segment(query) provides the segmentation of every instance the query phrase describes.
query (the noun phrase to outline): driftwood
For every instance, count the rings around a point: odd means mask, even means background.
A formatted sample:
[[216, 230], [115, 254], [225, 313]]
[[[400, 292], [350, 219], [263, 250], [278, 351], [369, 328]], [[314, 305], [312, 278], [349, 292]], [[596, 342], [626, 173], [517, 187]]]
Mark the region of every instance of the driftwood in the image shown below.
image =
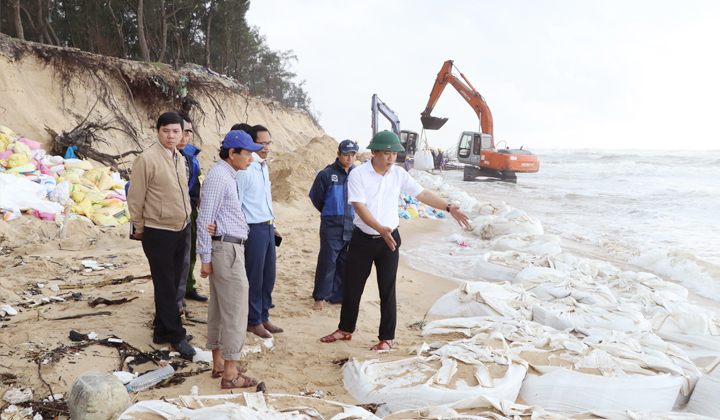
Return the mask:
[[109, 311], [99, 311], [101, 312], [89, 313], [81, 314], [64, 317], [50, 319], [51, 321], [64, 320], [76, 319], [86, 317], [105, 315], [111, 315], [113, 314]]
[[134, 297], [129, 299], [125, 298], [110, 300], [105, 298], [99, 297], [87, 303], [89, 306], [93, 308], [100, 304], [103, 304], [107, 306], [112, 305], [117, 305], [122, 304], [133, 301], [139, 297]]

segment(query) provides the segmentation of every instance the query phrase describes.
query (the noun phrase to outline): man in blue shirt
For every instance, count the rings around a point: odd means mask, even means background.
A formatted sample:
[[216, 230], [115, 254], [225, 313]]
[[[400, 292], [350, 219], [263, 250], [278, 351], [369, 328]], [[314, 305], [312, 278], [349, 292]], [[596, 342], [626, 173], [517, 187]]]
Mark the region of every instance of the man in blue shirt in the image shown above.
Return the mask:
[[253, 154], [253, 161], [247, 170], [237, 172], [237, 179], [239, 199], [250, 229], [245, 249], [246, 271], [249, 283], [249, 309], [247, 330], [263, 338], [270, 338], [272, 333], [282, 333], [283, 329], [272, 324], [269, 320], [269, 310], [272, 305], [272, 292], [274, 288], [276, 273], [276, 261], [275, 236], [281, 236], [276, 230], [272, 204], [271, 187], [266, 160], [272, 142], [268, 129], [260, 125], [236, 124], [232, 129], [246, 131], [255, 143], [264, 147]]
[[198, 203], [200, 195], [200, 184], [199, 177], [201, 174], [199, 161], [197, 157], [201, 150], [191, 144], [194, 137], [193, 123], [187, 114], [179, 114], [184, 121], [183, 137], [180, 143], [176, 146], [186, 161], [186, 173], [188, 181], [189, 196], [192, 210], [191, 215], [191, 235], [188, 247], [189, 252], [183, 263], [183, 270], [184, 274], [178, 289], [178, 294], [177, 299], [180, 310], [184, 312], [186, 316], [192, 317], [192, 313], [185, 309], [185, 298], [203, 302], [209, 301], [207, 297], [199, 294], [195, 287], [196, 281], [194, 274], [194, 269], [196, 261], [196, 252], [197, 230]]
[[323, 310], [323, 300], [335, 304], [341, 303], [343, 298], [343, 286], [345, 274], [345, 266], [349, 242], [352, 237], [354, 213], [353, 207], [348, 203], [348, 191], [347, 182], [350, 172], [354, 167], [355, 157], [359, 146], [350, 140], [344, 140], [339, 144], [336, 161], [328, 166], [317, 175], [309, 194], [311, 200], [316, 209], [321, 212], [320, 238], [321, 244], [315, 276], [315, 284], [313, 294], [314, 303], [313, 310]]

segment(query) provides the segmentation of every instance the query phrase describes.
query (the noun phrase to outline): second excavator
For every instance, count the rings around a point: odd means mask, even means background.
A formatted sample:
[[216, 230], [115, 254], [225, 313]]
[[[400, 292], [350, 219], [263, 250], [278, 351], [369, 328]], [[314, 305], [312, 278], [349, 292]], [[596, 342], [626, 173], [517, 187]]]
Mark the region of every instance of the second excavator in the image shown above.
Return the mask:
[[[423, 127], [427, 130], [438, 130], [447, 122], [448, 118], [439, 118], [430, 115], [445, 88], [448, 84], [452, 85], [474, 110], [480, 121], [480, 132], [464, 131], [460, 136], [457, 147], [458, 161], [467, 164], [464, 168], [464, 180], [468, 181], [480, 176], [498, 178], [504, 181], [516, 182], [518, 172], [530, 173], [539, 171], [539, 157], [526, 150], [521, 149], [497, 149], [493, 135], [493, 122], [492, 115], [486, 101], [454, 64], [452, 60], [448, 60], [443, 65], [433, 86], [427, 106], [421, 114], [421, 120]], [[462, 80], [452, 72], [453, 68], [457, 69]]]

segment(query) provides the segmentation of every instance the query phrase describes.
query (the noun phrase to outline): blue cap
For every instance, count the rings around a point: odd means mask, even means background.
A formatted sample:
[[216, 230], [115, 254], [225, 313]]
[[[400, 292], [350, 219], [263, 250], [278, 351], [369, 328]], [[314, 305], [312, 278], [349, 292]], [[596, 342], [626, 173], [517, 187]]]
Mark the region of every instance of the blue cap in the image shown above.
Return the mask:
[[357, 144], [351, 140], [347, 139], [345, 140], [344, 140], [339, 144], [338, 151], [342, 153], [343, 154], [347, 154], [353, 152], [358, 152], [359, 149]]
[[242, 148], [253, 152], [261, 150], [264, 146], [254, 143], [250, 135], [245, 132], [241, 130], [233, 130], [226, 135], [224, 139], [221, 147], [224, 149], [229, 149]]

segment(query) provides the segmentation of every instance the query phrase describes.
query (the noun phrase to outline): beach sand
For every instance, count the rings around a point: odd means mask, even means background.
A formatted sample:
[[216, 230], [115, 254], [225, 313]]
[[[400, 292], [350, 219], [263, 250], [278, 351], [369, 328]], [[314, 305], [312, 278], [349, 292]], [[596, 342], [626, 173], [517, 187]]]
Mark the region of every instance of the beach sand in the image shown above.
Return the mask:
[[[70, 343], [68, 336], [71, 329], [83, 333], [96, 332], [100, 339], [113, 335], [146, 352], [163, 347], [152, 343], [151, 319], [154, 308], [151, 279], [139, 279], [124, 284], [53, 290], [53, 285], [66, 286], [134, 276], [149, 276], [149, 268], [139, 242], [126, 239], [128, 226], [101, 228], [73, 220], [69, 239], [56, 240], [57, 228], [54, 223], [26, 216], [10, 222], [0, 222], [0, 236], [5, 238], [0, 258], [0, 292], [3, 302], [23, 311], [16, 316], [4, 318], [0, 323], [0, 371], [16, 375], [18, 380], [0, 383], [0, 396], [12, 386], [33, 388], [37, 396], [47, 397], [49, 389], [40, 379], [34, 358], [39, 358], [42, 377], [55, 393], [67, 394], [75, 377], [91, 369], [107, 372], [117, 371], [123, 359], [115, 348], [93, 345], [58, 354], [53, 362], [45, 352]], [[274, 336], [274, 350], [248, 355], [241, 364], [249, 369], [247, 374], [265, 383], [268, 392], [297, 395], [323, 390], [326, 399], [353, 404], [357, 401], [344, 389], [340, 361], [347, 358], [391, 360], [407, 357], [424, 342], [419, 324], [431, 320], [426, 314], [437, 298], [459, 286], [457, 282], [415, 270], [401, 257], [397, 286], [398, 322], [394, 350], [380, 354], [369, 350], [376, 342], [380, 315], [378, 294], [374, 273], [369, 277], [361, 305], [357, 329], [351, 341], [322, 344], [317, 339], [336, 330], [341, 306], [326, 304], [324, 311], [312, 311], [312, 292], [319, 245], [318, 230], [321, 218], [307, 198], [287, 203], [274, 202], [278, 230], [285, 238], [278, 250], [276, 286], [273, 296], [276, 307], [271, 310], [271, 321], [286, 330]], [[440, 241], [454, 231], [454, 220], [401, 219], [402, 250], [420, 247], [433, 241]], [[138, 400], [169, 398], [189, 394], [192, 386], [197, 385], [202, 395], [231, 393], [220, 389], [219, 379], [210, 379], [210, 371], [189, 377], [181, 384], [166, 388], [146, 390], [132, 396]], [[622, 268], [639, 271], [597, 248], [564, 240], [561, 247], [575, 255], [606, 260]], [[18, 308], [23, 293], [39, 293], [31, 298], [58, 296], [68, 292], [81, 292], [84, 300], [55, 302], [34, 308]], [[192, 345], [203, 348], [207, 336], [206, 325], [190, 322], [185, 327], [194, 337]], [[120, 265], [116, 269], [88, 272], [78, 270], [80, 262], [87, 259]], [[88, 301], [97, 297], [109, 299], [138, 298], [122, 305], [89, 307]], [[53, 321], [54, 318], [109, 310], [112, 315]], [[207, 315], [207, 304], [187, 300], [189, 308], [200, 318]], [[716, 311], [718, 303], [693, 295], [689, 299]], [[200, 292], [207, 295], [209, 280], [199, 278], [199, 264], [195, 271]], [[156, 368], [151, 362], [134, 368], [140, 372]], [[189, 363], [181, 372], [187, 372], [207, 365]], [[248, 346], [258, 342], [248, 334]]]

